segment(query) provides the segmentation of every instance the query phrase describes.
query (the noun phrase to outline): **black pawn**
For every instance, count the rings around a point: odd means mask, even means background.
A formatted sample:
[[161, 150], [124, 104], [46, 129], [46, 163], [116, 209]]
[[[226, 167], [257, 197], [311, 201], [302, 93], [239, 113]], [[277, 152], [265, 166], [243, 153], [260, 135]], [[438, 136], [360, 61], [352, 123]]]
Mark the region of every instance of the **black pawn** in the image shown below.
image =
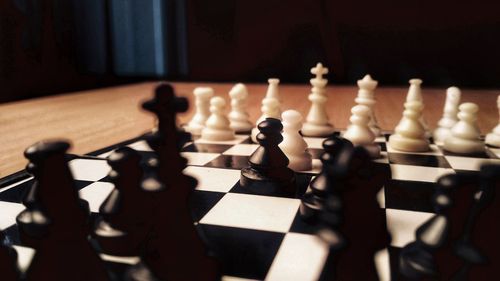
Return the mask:
[[144, 244], [151, 225], [150, 221], [152, 217], [152, 200], [149, 194], [142, 189], [143, 172], [140, 165], [141, 157], [136, 151], [129, 147], [123, 147], [118, 149], [108, 157], [108, 163], [112, 169], [109, 174], [109, 176], [115, 187], [100, 207], [101, 218], [97, 220], [94, 235], [104, 253], [112, 255], [125, 256], [138, 256], [142, 254], [142, 245]]
[[249, 163], [250, 166], [242, 169], [240, 180], [240, 185], [245, 189], [255, 194], [270, 195], [275, 195], [296, 196], [296, 186], [295, 175], [293, 171], [287, 167], [290, 162], [278, 145], [282, 142], [283, 138], [281, 134], [283, 127], [279, 119], [267, 118], [257, 125], [260, 132], [257, 136], [257, 140], [260, 145], [254, 153], [250, 156]]
[[321, 155], [322, 167], [321, 171], [310, 184], [308, 191], [303, 196], [300, 207], [300, 215], [303, 220], [313, 224], [317, 222], [319, 215], [324, 211], [325, 200], [333, 191], [333, 186], [335, 183], [329, 172], [331, 169], [329, 166], [334, 164], [337, 154], [343, 149], [347, 147], [353, 147], [351, 143], [345, 139], [334, 136], [325, 140], [322, 145], [324, 150], [323, 154]]
[[416, 240], [404, 246], [400, 253], [399, 262], [399, 269], [401, 274], [406, 277], [415, 280], [435, 278], [439, 277], [439, 270], [436, 258], [435, 253], [446, 244], [449, 238], [450, 222], [448, 212], [453, 203], [450, 194], [459, 184], [459, 180], [457, 176], [453, 174], [441, 177], [438, 181], [438, 186], [436, 192], [433, 197], [433, 203], [436, 214], [422, 225], [416, 230]]
[[[83, 207], [78, 195], [71, 173], [67, 164], [66, 152], [69, 147], [69, 143], [58, 141], [51, 142], [40, 142], [28, 148], [24, 153], [31, 163], [27, 164], [37, 183], [36, 201], [37, 210], [29, 210], [20, 214], [16, 221], [26, 223], [26, 217], [31, 219], [30, 224], [42, 224], [43, 233], [36, 233], [38, 241], [35, 246], [36, 252], [29, 268], [26, 273], [26, 280], [75, 280], [79, 281], [100, 280], [108, 280], [108, 276], [100, 259], [88, 241], [89, 232], [88, 219], [88, 203]], [[26, 228], [20, 228], [21, 238], [31, 235]]]
[[17, 254], [14, 249], [4, 244], [5, 239], [4, 235], [0, 230], [0, 275], [2, 281], [15, 281], [19, 279], [19, 273], [17, 267]]

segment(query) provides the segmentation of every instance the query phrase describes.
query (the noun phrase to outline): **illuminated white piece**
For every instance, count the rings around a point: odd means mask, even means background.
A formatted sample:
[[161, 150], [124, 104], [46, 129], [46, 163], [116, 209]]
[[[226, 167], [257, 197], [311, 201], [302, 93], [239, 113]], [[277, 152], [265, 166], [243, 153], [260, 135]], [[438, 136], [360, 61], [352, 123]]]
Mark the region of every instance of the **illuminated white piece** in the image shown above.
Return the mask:
[[225, 100], [221, 97], [216, 96], [210, 99], [210, 110], [211, 114], [206, 123], [206, 127], [202, 129], [201, 135], [201, 139], [211, 141], [222, 141], [231, 140], [235, 139], [234, 132], [230, 127], [230, 123], [228, 119], [224, 114], [226, 104]]
[[310, 70], [312, 74], [317, 76], [309, 81], [313, 87], [310, 94], [308, 97], [312, 104], [303, 127], [301, 131], [304, 136], [323, 137], [331, 135], [334, 131], [333, 125], [329, 123], [329, 119], [325, 108], [327, 100], [326, 91], [327, 79], [323, 78], [323, 75], [328, 74], [328, 68], [324, 67], [320, 62]]
[[403, 117], [395, 129], [395, 133], [389, 137], [389, 145], [394, 149], [409, 152], [423, 152], [429, 150], [429, 142], [425, 135], [425, 130], [420, 121], [419, 122], [423, 108], [423, 104], [417, 100], [404, 103], [405, 109], [403, 113]]
[[288, 110], [283, 112], [281, 116], [283, 121], [283, 134], [282, 132], [283, 140], [279, 145], [279, 146], [289, 160], [289, 168], [295, 171], [305, 171], [312, 170], [312, 155], [308, 151], [308, 146], [299, 132], [302, 126], [302, 115], [298, 112], [294, 110]]
[[368, 106], [370, 109], [370, 116], [369, 127], [377, 137], [381, 135], [381, 130], [377, 123], [377, 121], [374, 112], [374, 106], [376, 102], [374, 95], [375, 88], [377, 87], [378, 82], [372, 78], [368, 73], [362, 79], [357, 81], [358, 87], [359, 87], [358, 94], [355, 100], [357, 104]]
[[282, 102], [281, 98], [279, 94], [279, 87], [280, 80], [277, 78], [269, 78], [268, 81], [268, 86], [265, 98], [273, 98], [277, 99], [280, 103]]
[[231, 111], [228, 116], [230, 121], [230, 127], [237, 133], [241, 133], [250, 132], [254, 125], [249, 121], [249, 115], [246, 110], [246, 102], [248, 95], [248, 90], [244, 84], [238, 83], [230, 90], [229, 95], [231, 99]]
[[[496, 147], [500, 147], [500, 121], [499, 119], [499, 124], [488, 134], [487, 135], [485, 140], [486, 142], [486, 144]], [[497, 105], [499, 112], [499, 117], [500, 115], [500, 94], [497, 99]]]
[[214, 95], [214, 90], [209, 87], [198, 87], [194, 89], [193, 93], [195, 97], [195, 101], [196, 113], [188, 124], [184, 127], [186, 131], [191, 133], [193, 135], [200, 135], [202, 130], [205, 126], [207, 120], [210, 116], [210, 100]]
[[434, 130], [433, 137], [435, 143], [440, 145], [443, 144], [445, 139], [450, 135], [451, 129], [458, 121], [457, 115], [458, 111], [458, 106], [460, 101], [461, 93], [459, 88], [455, 87], [448, 87], [446, 94], [446, 101], [445, 101], [443, 117], [438, 121], [438, 127]]
[[371, 157], [375, 158], [380, 157], [380, 146], [374, 142], [376, 137], [375, 135], [369, 126], [369, 124], [371, 117], [371, 111], [369, 107], [364, 105], [355, 105], [351, 110], [352, 116], [351, 114], [350, 121], [351, 123], [347, 130], [344, 134], [343, 137], [349, 140], [356, 146], [362, 146], [366, 148], [369, 153]]
[[[422, 80], [420, 79], [413, 79], [409, 80], [410, 85], [409, 90], [407, 94], [406, 102], [413, 101], [417, 101], [421, 102], [424, 107], [424, 105], [421, 88]], [[423, 116], [423, 114], [421, 114], [419, 120], [419, 121], [422, 125], [425, 131], [425, 135], [427, 138], [431, 137], [431, 133], [427, 124]]]
[[274, 98], [264, 98], [262, 101], [261, 111], [262, 113], [261, 117], [257, 120], [256, 125], [252, 130], [251, 135], [251, 140], [255, 143], [257, 143], [256, 137], [259, 132], [260, 132], [257, 127], [259, 123], [263, 121], [267, 118], [273, 118], [280, 119], [281, 110], [280, 109], [280, 104], [278, 100]]
[[480, 139], [480, 132], [476, 123], [477, 119], [477, 113], [479, 109], [477, 105], [473, 103], [464, 103], [459, 106], [458, 120], [460, 120], [452, 127], [450, 136], [445, 140], [443, 148], [448, 151], [461, 154], [469, 154], [480, 153], [484, 151], [484, 143]]

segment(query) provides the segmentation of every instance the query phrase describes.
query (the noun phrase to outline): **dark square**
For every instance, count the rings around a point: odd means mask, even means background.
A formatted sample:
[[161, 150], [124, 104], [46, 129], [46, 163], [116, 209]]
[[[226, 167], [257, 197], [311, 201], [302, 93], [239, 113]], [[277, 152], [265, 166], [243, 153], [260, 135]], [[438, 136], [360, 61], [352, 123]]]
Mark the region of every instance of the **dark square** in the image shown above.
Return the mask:
[[219, 155], [218, 157], [203, 166], [208, 167], [226, 168], [233, 169], [241, 169], [246, 167], [249, 166], [248, 161], [249, 157], [247, 156], [229, 155]]
[[214, 144], [196, 143], [192, 143], [182, 148], [181, 152], [195, 152], [214, 153], [222, 153], [232, 147], [233, 145]]
[[290, 231], [291, 232], [306, 234], [314, 234], [318, 231], [318, 226], [315, 224], [311, 223], [311, 224], [304, 221], [300, 216], [300, 214], [298, 210], [291, 226]]
[[[296, 176], [297, 190], [295, 195], [287, 195], [281, 194], [271, 195], [276, 197], [293, 198], [300, 198], [305, 192], [311, 180], [312, 176], [307, 174], [296, 174]], [[251, 194], [255, 194], [240, 185], [239, 180], [229, 192], [232, 193]]]
[[429, 167], [452, 168], [448, 162], [444, 156], [434, 155], [407, 154], [405, 153], [394, 153], [390, 152], [388, 155], [389, 163], [393, 164], [408, 165]]
[[[89, 185], [95, 182], [91, 181], [75, 180], [74, 179], [74, 183], [77, 190], [80, 190]], [[100, 181], [102, 181], [101, 179]]]
[[209, 248], [221, 261], [224, 266], [222, 274], [242, 278], [264, 280], [280, 246], [284, 237], [284, 233], [271, 232], [229, 227], [199, 224], [201, 231], [207, 242]]
[[431, 200], [435, 190], [435, 184], [427, 182], [408, 181], [394, 180], [390, 180], [385, 187], [385, 206], [386, 208], [427, 212], [434, 212]]
[[389, 255], [390, 276], [390, 280], [410, 280], [406, 277], [405, 277], [400, 273], [399, 268], [399, 259], [401, 251], [401, 248], [396, 247], [392, 246], [390, 246], [387, 248]]
[[197, 222], [203, 218], [219, 201], [225, 194], [225, 193], [205, 191], [195, 190], [191, 195], [189, 199], [189, 204], [192, 215], [195, 222]]
[[381, 151], [387, 151], [387, 146], [385, 142], [375, 142], [381, 147]]
[[444, 155], [449, 156], [456, 156], [468, 158], [480, 158], [489, 159], [491, 158], [486, 151], [480, 153], [470, 154], [460, 154], [447, 151], [441, 146], [439, 146]]
[[33, 185], [34, 181], [33, 179], [32, 179], [25, 182], [11, 188], [0, 193], [0, 201], [4, 201], [16, 203], [21, 203], [23, 199], [24, 195], [27, 191]]
[[17, 224], [14, 224], [7, 228], [2, 231], [5, 237], [5, 239], [3, 242], [7, 245], [21, 245], [22, 247], [22, 244], [20, 240], [18, 227]]

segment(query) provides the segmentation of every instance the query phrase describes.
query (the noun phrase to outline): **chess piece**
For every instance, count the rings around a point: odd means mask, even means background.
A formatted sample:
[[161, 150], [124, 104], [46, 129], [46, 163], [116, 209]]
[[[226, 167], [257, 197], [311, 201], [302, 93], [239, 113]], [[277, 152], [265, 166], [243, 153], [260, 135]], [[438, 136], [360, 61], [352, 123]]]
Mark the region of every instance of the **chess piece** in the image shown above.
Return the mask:
[[344, 134], [343, 137], [349, 140], [356, 146], [361, 146], [365, 148], [368, 152], [372, 158], [376, 158], [380, 157], [380, 153], [381, 149], [379, 145], [374, 142], [376, 137], [375, 135], [369, 126], [369, 123], [371, 119], [371, 111], [369, 107], [364, 105], [355, 105], [351, 110], [352, 116], [351, 114], [350, 121], [351, 123], [347, 130]]
[[375, 88], [377, 87], [378, 82], [372, 79], [370, 75], [366, 74], [362, 79], [357, 81], [358, 86], [359, 88], [358, 95], [354, 101], [358, 104], [368, 106], [370, 109], [370, 117], [369, 126], [375, 135], [377, 137], [381, 135], [381, 130], [377, 122], [374, 112], [374, 106], [376, 102], [374, 95]]
[[255, 194], [295, 196], [296, 192], [296, 188], [295, 175], [293, 171], [287, 167], [289, 163], [288, 159], [278, 145], [284, 139], [281, 135], [281, 131], [283, 127], [279, 119], [267, 118], [258, 125], [260, 133], [256, 136], [260, 145], [254, 153], [250, 157], [248, 161], [250, 166], [241, 170], [240, 185], [244, 188]]
[[262, 114], [259, 118], [256, 123], [256, 127], [252, 129], [251, 134], [251, 140], [255, 143], [257, 143], [257, 136], [259, 133], [259, 129], [257, 128], [258, 124], [259, 124], [267, 118], [272, 118], [279, 119], [281, 118], [280, 113], [281, 112], [280, 108], [280, 104], [278, 100], [272, 97], [268, 97], [270, 98], [265, 98], [262, 100], [262, 104], [261, 109]]
[[330, 167], [334, 165], [338, 154], [344, 149], [349, 149], [353, 147], [351, 142], [343, 138], [332, 136], [324, 141], [322, 145], [324, 151], [321, 156], [322, 170], [311, 182], [308, 189], [302, 198], [300, 207], [299, 209], [301, 218], [308, 223], [315, 224], [324, 210], [327, 197], [333, 193], [334, 180], [330, 172], [331, 168]]
[[[424, 107], [424, 102], [423, 100], [421, 87], [422, 81], [421, 79], [410, 79], [409, 81], [410, 85], [409, 90], [407, 94], [406, 102], [413, 101], [419, 101]], [[419, 122], [420, 122], [425, 131], [425, 135], [426, 139], [431, 137], [431, 133], [428, 125], [424, 118], [423, 113], [419, 118]]]
[[282, 113], [283, 127], [283, 141], [278, 145], [285, 154], [289, 160], [289, 168], [295, 171], [307, 171], [312, 169], [312, 155], [307, 151], [308, 146], [299, 132], [302, 126], [302, 117], [300, 113], [294, 110], [288, 110]]
[[179, 142], [182, 137], [175, 124], [176, 113], [187, 111], [187, 99], [175, 97], [173, 89], [169, 84], [161, 84], [156, 88], [154, 98], [142, 104], [144, 108], [158, 116], [159, 123], [158, 130], [146, 137], [147, 144], [156, 152], [158, 157], [156, 165], [151, 168], [154, 172], [147, 176], [142, 183], [143, 189], [151, 194], [152, 201], [153, 215], [151, 219], [152, 227], [146, 247], [146, 252], [143, 256], [143, 261], [156, 277], [162, 280], [215, 280], [219, 278], [219, 265], [213, 258], [208, 255], [194, 225], [187, 202], [190, 195], [197, 183], [195, 179], [182, 173], [186, 165], [186, 160], [180, 156], [179, 148]]
[[193, 93], [195, 97], [195, 101], [196, 113], [188, 124], [184, 127], [186, 131], [192, 134], [197, 136], [201, 135], [201, 131], [205, 126], [207, 120], [210, 116], [210, 109], [209, 111], [210, 104], [210, 100], [214, 95], [214, 90], [209, 87], [198, 87], [194, 89]]
[[143, 173], [140, 165], [141, 157], [136, 151], [129, 147], [119, 148], [108, 157], [108, 163], [112, 169], [108, 175], [115, 187], [104, 201], [100, 208], [101, 218], [97, 220], [93, 236], [98, 242], [104, 253], [117, 256], [140, 256], [143, 250], [141, 248], [146, 238], [151, 225], [150, 219], [153, 214], [152, 206], [152, 201], [148, 193], [142, 189], [142, 183]]
[[0, 280], [11, 281], [15, 281], [19, 280], [19, 272], [17, 268], [17, 253], [14, 249], [10, 247], [5, 244], [5, 239], [4, 235], [0, 230], [0, 272], [2, 279]]
[[[491, 146], [495, 147], [500, 148], [500, 120], [499, 123], [490, 133], [486, 135], [485, 143]], [[497, 106], [499, 110], [499, 117], [500, 115], [500, 94], [497, 99]]]
[[235, 139], [234, 132], [230, 127], [230, 123], [228, 119], [224, 114], [225, 107], [226, 103], [222, 97], [213, 97], [210, 101], [210, 110], [211, 114], [206, 123], [206, 127], [202, 131], [201, 135], [201, 139], [205, 140], [214, 141], [223, 141], [231, 140]]
[[229, 93], [231, 100], [231, 112], [229, 113], [230, 127], [232, 129], [237, 133], [246, 133], [250, 132], [253, 127], [252, 123], [249, 120], [249, 115], [246, 111], [246, 101], [248, 96], [248, 92], [246, 87], [244, 84], [238, 83], [231, 89]]
[[450, 135], [451, 129], [458, 121], [457, 115], [458, 111], [458, 106], [460, 101], [461, 93], [459, 88], [455, 87], [448, 87], [446, 94], [446, 101], [445, 101], [443, 117], [438, 121], [438, 127], [434, 131], [433, 137], [436, 144], [442, 145], [447, 137]]
[[69, 147], [68, 142], [56, 141], [50, 142], [40, 142], [30, 147], [25, 151], [25, 155], [30, 161], [28, 165], [29, 171], [33, 174], [38, 185], [36, 198], [40, 207], [39, 213], [44, 215], [31, 217], [31, 212], [20, 213], [17, 220], [25, 223], [31, 219], [35, 223], [43, 223], [47, 224], [46, 230], [40, 240], [35, 246], [36, 251], [30, 266], [26, 273], [26, 280], [108, 280], [108, 276], [100, 259], [88, 241], [88, 209], [83, 209], [78, 196], [71, 173], [67, 164], [66, 153]]
[[271, 78], [269, 79], [268, 80], [268, 87], [266, 93], [265, 98], [273, 98], [277, 100], [278, 100], [279, 103], [281, 103], [281, 98], [279, 94], [279, 86], [280, 80], [276, 78]]
[[464, 103], [459, 106], [459, 111], [458, 115], [459, 121], [452, 127], [450, 136], [445, 139], [443, 148], [448, 151], [460, 154], [474, 154], [484, 152], [484, 143], [480, 139], [480, 132], [476, 122], [477, 118], [478, 106], [473, 103]]
[[328, 73], [328, 68], [323, 67], [323, 66], [320, 62], [310, 70], [312, 74], [317, 76], [309, 81], [313, 87], [311, 93], [308, 97], [312, 104], [303, 127], [301, 131], [304, 136], [321, 137], [326, 137], [331, 135], [334, 131], [333, 125], [329, 123], [329, 119], [326, 110], [326, 104], [327, 100], [326, 91], [328, 80], [322, 77]]
[[403, 117], [395, 129], [395, 133], [389, 137], [389, 144], [393, 149], [410, 152], [421, 152], [429, 150], [429, 142], [425, 135], [425, 130], [420, 121], [420, 119], [423, 107], [422, 103], [418, 101], [410, 101], [405, 103], [405, 109], [403, 113]]
[[460, 183], [459, 177], [453, 174], [440, 177], [438, 181], [437, 188], [433, 197], [433, 203], [436, 214], [427, 221], [416, 230], [416, 240], [403, 247], [399, 256], [400, 273], [407, 278], [422, 280], [424, 278], [437, 278], [440, 274], [438, 270], [439, 268], [438, 262], [439, 258], [436, 254], [450, 243], [450, 221], [449, 213], [454, 201], [450, 195], [459, 187]]

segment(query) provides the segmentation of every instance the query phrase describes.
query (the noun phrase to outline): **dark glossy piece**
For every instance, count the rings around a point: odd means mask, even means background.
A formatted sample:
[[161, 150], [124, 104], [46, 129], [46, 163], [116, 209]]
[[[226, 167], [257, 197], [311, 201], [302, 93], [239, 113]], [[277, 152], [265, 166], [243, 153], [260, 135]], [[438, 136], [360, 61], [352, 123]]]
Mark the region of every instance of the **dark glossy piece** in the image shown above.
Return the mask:
[[0, 276], [2, 281], [14, 281], [19, 280], [19, 273], [17, 267], [17, 254], [15, 250], [3, 244], [5, 240], [4, 234], [0, 231]]
[[[69, 144], [62, 141], [55, 141], [51, 142], [40, 142], [30, 147], [25, 151], [25, 155], [29, 160], [28, 169], [33, 175], [37, 184], [33, 204], [29, 205], [27, 211], [21, 213], [16, 220], [25, 224], [20, 225], [21, 238], [27, 237], [31, 234], [29, 226], [41, 225], [35, 229], [41, 229], [45, 231], [36, 233], [37, 237], [31, 237], [37, 240], [35, 247], [36, 252], [29, 268], [26, 273], [26, 280], [75, 280], [79, 281], [102, 280], [108, 280], [108, 276], [100, 259], [88, 241], [89, 230], [88, 223], [89, 207], [83, 208], [78, 196], [71, 173], [67, 164], [66, 154]], [[30, 206], [36, 206], [36, 209], [29, 209]]]
[[292, 170], [288, 168], [289, 160], [278, 145], [282, 142], [283, 138], [281, 134], [283, 127], [280, 120], [272, 118], [267, 118], [257, 126], [260, 132], [257, 136], [257, 140], [260, 145], [254, 153], [249, 157], [249, 166], [241, 169], [240, 185], [244, 188], [255, 194], [272, 195], [295, 196], [297, 191], [296, 185], [295, 174]]

